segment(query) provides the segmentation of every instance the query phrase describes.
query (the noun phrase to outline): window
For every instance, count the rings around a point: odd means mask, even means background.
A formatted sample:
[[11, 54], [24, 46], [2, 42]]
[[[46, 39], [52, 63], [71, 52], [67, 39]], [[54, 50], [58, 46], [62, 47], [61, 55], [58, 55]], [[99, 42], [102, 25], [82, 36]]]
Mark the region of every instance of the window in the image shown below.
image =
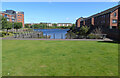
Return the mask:
[[21, 16], [23, 15], [19, 15], [17, 16]]
[[112, 23], [117, 23], [117, 21], [118, 20], [114, 19], [113, 18]]
[[117, 27], [116, 26], [112, 26], [112, 29], [116, 29]]
[[19, 15], [17, 16], [21, 16], [23, 15]]
[[9, 21], [9, 19], [6, 20]]
[[7, 15], [4, 15], [4, 17], [7, 17]]
[[116, 11], [114, 14], [114, 17], [116, 17]]
[[12, 16], [12, 19], [14, 19], [14, 16]]
[[16, 20], [12, 19], [12, 23], [13, 22]]

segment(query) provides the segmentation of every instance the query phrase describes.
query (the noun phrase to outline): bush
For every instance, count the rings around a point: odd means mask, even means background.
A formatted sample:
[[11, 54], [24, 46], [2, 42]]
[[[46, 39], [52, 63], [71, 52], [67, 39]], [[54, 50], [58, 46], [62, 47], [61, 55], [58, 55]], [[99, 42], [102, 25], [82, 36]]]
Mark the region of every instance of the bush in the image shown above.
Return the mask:
[[82, 26], [79, 31], [79, 35], [87, 35], [88, 31], [89, 31], [89, 27], [85, 26]]
[[2, 31], [4, 32], [0, 32], [0, 37], [3, 37], [7, 35], [12, 35], [12, 33], [8, 32], [6, 32]]
[[101, 39], [101, 36], [99, 35], [93, 34], [89, 34], [87, 37], [90, 39]]

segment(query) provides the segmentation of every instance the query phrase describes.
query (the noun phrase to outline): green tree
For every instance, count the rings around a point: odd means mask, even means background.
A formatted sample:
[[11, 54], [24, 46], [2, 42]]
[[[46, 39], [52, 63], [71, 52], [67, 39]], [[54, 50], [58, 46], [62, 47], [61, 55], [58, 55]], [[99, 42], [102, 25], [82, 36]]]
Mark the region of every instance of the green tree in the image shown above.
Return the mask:
[[1, 20], [2, 24], [2, 29], [5, 29], [6, 28], [8, 24], [7, 23], [7, 19], [4, 17], [3, 16]]
[[14, 28], [18, 30], [18, 29], [22, 28], [22, 23], [20, 22], [15, 22], [14, 24]]
[[33, 25], [35, 29], [37, 29], [41, 27], [37, 24], [36, 24], [34, 25]]
[[55, 23], [52, 25], [55, 27], [57, 27], [57, 24]]
[[6, 26], [7, 31], [7, 33], [9, 29], [12, 29], [13, 25], [13, 23], [11, 22], [7, 22], [7, 28]]
[[29, 28], [29, 25], [27, 24], [25, 24], [25, 28]]
[[70, 30], [75, 31], [76, 29], [75, 28], [75, 24], [72, 24], [72, 27], [70, 27]]
[[89, 32], [89, 27], [85, 26], [82, 26], [79, 31], [79, 35], [87, 35], [88, 30]]
[[7, 21], [8, 20], [4, 17], [3, 16], [1, 20], [2, 22], [2, 29], [7, 29], [7, 33], [9, 29], [11, 29], [13, 24], [12, 23]]

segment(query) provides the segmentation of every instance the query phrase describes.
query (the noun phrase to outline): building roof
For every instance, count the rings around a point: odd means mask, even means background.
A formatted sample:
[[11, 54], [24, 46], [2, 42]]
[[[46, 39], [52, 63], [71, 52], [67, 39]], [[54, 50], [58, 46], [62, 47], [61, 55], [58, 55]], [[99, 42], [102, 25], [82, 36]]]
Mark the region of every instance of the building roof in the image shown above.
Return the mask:
[[93, 15], [83, 20], [83, 21], [87, 19], [89, 19], [93, 17], [95, 17], [109, 13], [114, 11], [120, 7], [120, 5], [116, 5], [118, 6], [115, 6], [111, 8], [101, 12]]
[[71, 23], [56, 23], [59, 24], [73, 24]]

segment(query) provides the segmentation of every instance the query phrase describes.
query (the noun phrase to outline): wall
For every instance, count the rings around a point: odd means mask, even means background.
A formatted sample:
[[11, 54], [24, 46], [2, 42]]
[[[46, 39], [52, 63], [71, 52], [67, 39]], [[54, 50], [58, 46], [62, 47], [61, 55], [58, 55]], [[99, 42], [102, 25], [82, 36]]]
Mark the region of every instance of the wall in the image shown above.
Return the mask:
[[17, 21], [18, 22], [22, 22], [23, 27], [24, 29], [24, 14], [18, 14], [16, 15]]
[[[119, 23], [112, 23], [112, 21], [113, 19], [118, 20], [118, 9], [116, 10], [110, 14], [110, 26], [116, 26], [117, 28], [118, 24]], [[116, 17], [115, 18], [114, 13], [116, 13]]]

